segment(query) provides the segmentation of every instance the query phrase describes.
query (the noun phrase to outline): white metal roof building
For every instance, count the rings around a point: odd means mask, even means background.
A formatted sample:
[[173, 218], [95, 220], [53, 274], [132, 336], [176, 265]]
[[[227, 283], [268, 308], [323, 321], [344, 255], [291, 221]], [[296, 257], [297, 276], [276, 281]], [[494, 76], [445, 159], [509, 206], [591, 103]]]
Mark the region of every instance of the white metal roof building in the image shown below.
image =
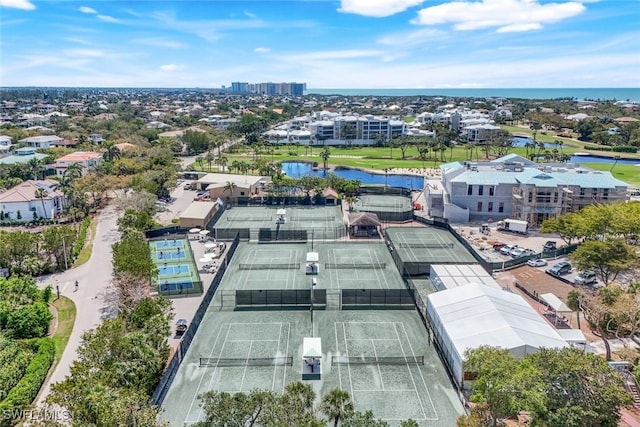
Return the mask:
[[477, 264], [466, 265], [444, 264], [432, 264], [430, 267], [430, 273], [429, 277], [434, 286], [437, 291], [441, 291], [454, 288], [472, 283], [478, 283], [498, 289], [503, 289], [483, 267]]
[[536, 352], [541, 348], [562, 348], [569, 345], [520, 295], [477, 283], [470, 284], [430, 294], [427, 298], [427, 316], [433, 330], [434, 338], [438, 344], [454, 380], [461, 387], [463, 383], [463, 369], [462, 365], [465, 351], [487, 345], [506, 349], [516, 357], [522, 357], [527, 354]]

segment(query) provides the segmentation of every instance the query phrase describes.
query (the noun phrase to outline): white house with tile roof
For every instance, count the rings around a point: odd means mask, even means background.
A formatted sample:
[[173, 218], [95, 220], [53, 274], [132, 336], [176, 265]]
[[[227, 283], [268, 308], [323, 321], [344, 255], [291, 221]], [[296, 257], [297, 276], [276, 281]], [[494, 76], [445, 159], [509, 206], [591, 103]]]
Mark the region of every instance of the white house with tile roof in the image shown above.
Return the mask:
[[[25, 222], [34, 220], [34, 213], [39, 218], [45, 218], [49, 219], [54, 218], [63, 211], [66, 201], [66, 197], [57, 187], [59, 182], [51, 180], [44, 180], [40, 181], [28, 180], [12, 188], [0, 193], [0, 211], [4, 216], [3, 220], [11, 220]], [[47, 195], [43, 198], [35, 197], [41, 187]], [[20, 220], [18, 217], [18, 211], [20, 214]]]

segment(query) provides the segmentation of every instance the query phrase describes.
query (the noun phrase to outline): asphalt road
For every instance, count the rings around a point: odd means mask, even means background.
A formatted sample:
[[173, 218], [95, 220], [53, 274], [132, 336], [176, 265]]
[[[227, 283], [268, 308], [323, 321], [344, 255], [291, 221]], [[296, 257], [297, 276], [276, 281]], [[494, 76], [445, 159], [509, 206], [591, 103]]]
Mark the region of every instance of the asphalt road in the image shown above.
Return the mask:
[[[109, 312], [102, 297], [110, 282], [112, 275], [112, 256], [111, 245], [119, 239], [116, 222], [118, 215], [117, 211], [110, 205], [98, 215], [98, 222], [96, 235], [93, 239], [94, 247], [89, 261], [80, 266], [61, 273], [38, 278], [39, 285], [43, 288], [52, 284], [54, 296], [58, 285], [60, 294], [69, 298], [76, 304], [77, 312], [73, 330], [61, 359], [55, 369], [41, 389], [37, 399], [38, 404], [42, 403], [49, 393], [51, 384], [64, 380], [69, 373], [72, 362], [77, 358], [77, 352], [83, 333], [98, 326]], [[74, 291], [76, 279], [79, 283], [78, 291]]]

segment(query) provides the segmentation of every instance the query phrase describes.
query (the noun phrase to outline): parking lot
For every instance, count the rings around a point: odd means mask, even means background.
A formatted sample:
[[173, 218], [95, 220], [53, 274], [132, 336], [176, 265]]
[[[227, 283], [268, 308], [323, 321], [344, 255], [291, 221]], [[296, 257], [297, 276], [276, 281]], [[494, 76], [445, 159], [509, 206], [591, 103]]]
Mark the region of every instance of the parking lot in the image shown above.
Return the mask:
[[530, 250], [536, 253], [542, 252], [545, 243], [549, 241], [555, 242], [558, 248], [564, 246], [565, 242], [555, 235], [530, 232], [525, 235], [510, 232], [498, 231], [494, 225], [490, 223], [488, 233], [484, 234], [480, 232], [481, 224], [467, 224], [458, 226], [454, 226], [455, 231], [466, 239], [483, 258], [490, 262], [502, 262], [512, 259], [511, 255], [507, 254], [502, 254], [498, 251], [494, 250], [494, 245], [511, 245]]

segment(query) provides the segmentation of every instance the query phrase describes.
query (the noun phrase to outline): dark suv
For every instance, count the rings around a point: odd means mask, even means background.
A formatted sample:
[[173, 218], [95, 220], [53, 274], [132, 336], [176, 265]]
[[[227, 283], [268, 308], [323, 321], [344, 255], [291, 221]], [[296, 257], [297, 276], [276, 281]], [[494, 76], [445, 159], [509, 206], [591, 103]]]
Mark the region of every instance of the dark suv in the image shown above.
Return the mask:
[[572, 271], [572, 267], [570, 263], [568, 262], [563, 262], [565, 261], [554, 264], [549, 270], [548, 270], [550, 274], [554, 275], [559, 276], [570, 273]]

